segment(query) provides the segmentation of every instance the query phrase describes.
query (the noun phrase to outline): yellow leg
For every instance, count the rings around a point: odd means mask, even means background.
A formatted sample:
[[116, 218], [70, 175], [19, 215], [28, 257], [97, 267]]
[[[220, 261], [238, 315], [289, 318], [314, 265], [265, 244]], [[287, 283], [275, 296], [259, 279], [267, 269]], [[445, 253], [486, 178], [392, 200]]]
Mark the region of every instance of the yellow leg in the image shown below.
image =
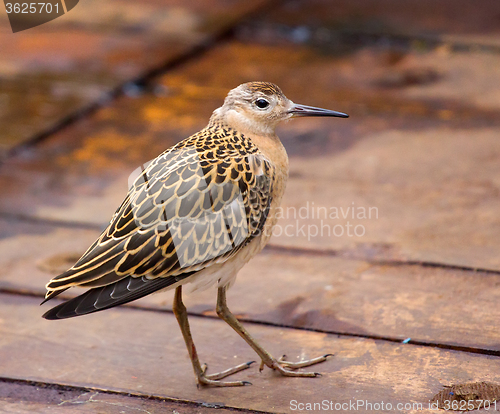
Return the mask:
[[240, 371], [249, 368], [254, 361], [242, 364], [221, 372], [209, 375], [206, 374], [207, 365], [201, 366], [195, 346], [192, 337], [188, 320], [187, 310], [182, 301], [182, 285], [176, 288], [173, 305], [173, 312], [176, 317], [186, 344], [187, 349], [192, 363], [195, 375], [199, 384], [201, 385], [224, 386], [238, 386], [251, 385], [251, 383], [247, 381], [228, 381], [224, 382], [219, 380]]
[[313, 359], [296, 363], [288, 362], [284, 360], [284, 356], [278, 360], [268, 353], [248, 332], [230, 311], [227, 305], [226, 296], [226, 287], [218, 288], [217, 309], [217, 314], [233, 328], [254, 350], [258, 354], [262, 361], [260, 370], [262, 370], [264, 365], [266, 365], [270, 368], [276, 370], [285, 376], [300, 377], [316, 377], [321, 375], [319, 373], [311, 372], [297, 372], [291, 370], [316, 364], [324, 361], [332, 354], [327, 354]]

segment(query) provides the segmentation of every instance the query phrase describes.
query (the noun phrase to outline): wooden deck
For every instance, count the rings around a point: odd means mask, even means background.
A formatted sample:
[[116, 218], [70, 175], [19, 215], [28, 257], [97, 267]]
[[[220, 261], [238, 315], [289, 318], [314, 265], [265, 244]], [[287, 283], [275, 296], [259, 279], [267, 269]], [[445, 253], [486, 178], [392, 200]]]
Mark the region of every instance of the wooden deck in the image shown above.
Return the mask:
[[[209, 413], [227, 411], [292, 413], [312, 411], [299, 404], [332, 402], [329, 411], [436, 413], [430, 402], [445, 386], [465, 384], [474, 392], [451, 391], [455, 400], [500, 399], [500, 39], [498, 0], [484, 1], [480, 9], [463, 0], [421, 1], [310, 1], [177, 1], [147, 2], [85, 0], [64, 17], [25, 32], [11, 34], [6, 19], [0, 21], [0, 247], [0, 413]], [[49, 305], [39, 306], [48, 278], [66, 269], [92, 243], [126, 193], [129, 173], [168, 147], [204, 126], [229, 89], [250, 79], [276, 82], [293, 101], [349, 112], [349, 120], [303, 119], [280, 126], [279, 134], [290, 156], [290, 180], [283, 204], [285, 213], [269, 246], [243, 269], [228, 295], [229, 305], [254, 335], [276, 356], [286, 353], [292, 361], [333, 352], [333, 357], [316, 368], [324, 375], [315, 379], [289, 379], [255, 366], [234, 376], [253, 383], [245, 388], [197, 388], [182, 338], [171, 310], [172, 292], [154, 295], [122, 307], [76, 319], [53, 322], [40, 318]], [[186, 301], [199, 354], [212, 372], [257, 358], [251, 349], [215, 314], [215, 290], [188, 295]], [[491, 404], [488, 412], [500, 411], [500, 401]], [[63, 299], [80, 292], [67, 291]]]

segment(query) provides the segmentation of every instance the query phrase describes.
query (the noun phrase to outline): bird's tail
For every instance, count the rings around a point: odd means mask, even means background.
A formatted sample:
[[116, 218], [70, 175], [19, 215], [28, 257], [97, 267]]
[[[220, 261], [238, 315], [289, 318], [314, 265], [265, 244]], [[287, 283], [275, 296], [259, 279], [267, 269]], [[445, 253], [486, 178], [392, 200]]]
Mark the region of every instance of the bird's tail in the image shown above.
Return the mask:
[[[191, 275], [192, 272], [171, 277], [149, 279], [145, 277], [135, 277], [129, 276], [112, 284], [101, 287], [91, 289], [79, 296], [62, 303], [47, 311], [42, 317], [49, 320], [64, 319], [79, 316], [107, 309], [124, 304], [173, 285]], [[63, 291], [54, 291], [49, 294], [42, 304], [62, 292]]]

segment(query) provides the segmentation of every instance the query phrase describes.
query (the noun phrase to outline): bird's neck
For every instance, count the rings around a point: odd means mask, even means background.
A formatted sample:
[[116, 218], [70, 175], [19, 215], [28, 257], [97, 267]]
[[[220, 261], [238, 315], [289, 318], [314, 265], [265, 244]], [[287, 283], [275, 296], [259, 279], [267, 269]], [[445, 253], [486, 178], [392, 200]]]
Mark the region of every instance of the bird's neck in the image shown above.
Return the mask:
[[254, 123], [248, 122], [248, 119], [242, 116], [236, 111], [218, 111], [223, 108], [220, 108], [213, 113], [208, 126], [216, 124], [228, 127], [240, 134], [251, 140], [252, 142], [260, 151], [264, 155], [270, 160], [272, 160], [286, 176], [288, 173], [288, 159], [286, 151], [279, 138], [276, 134], [273, 128], [257, 128]]

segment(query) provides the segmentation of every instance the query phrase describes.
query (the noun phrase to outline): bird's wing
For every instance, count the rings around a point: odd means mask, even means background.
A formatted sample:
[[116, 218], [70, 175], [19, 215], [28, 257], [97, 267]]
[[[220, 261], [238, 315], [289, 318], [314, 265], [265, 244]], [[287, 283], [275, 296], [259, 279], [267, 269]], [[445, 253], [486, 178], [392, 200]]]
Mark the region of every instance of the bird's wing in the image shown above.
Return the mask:
[[[191, 274], [215, 263], [222, 263], [235, 254], [262, 231], [269, 211], [275, 171], [273, 165], [255, 148], [244, 156], [236, 152], [223, 154], [189, 145], [175, 146], [154, 160], [136, 179], [123, 203], [117, 210], [106, 229], [74, 266], [62, 274], [53, 278], [47, 285], [47, 300], [68, 288], [74, 286], [101, 288], [101, 299], [108, 304], [102, 295], [114, 296], [116, 304], [124, 303], [123, 295], [132, 300], [138, 297], [139, 280], [143, 280], [142, 296], [151, 293], [147, 281], [162, 278], [164, 282], [154, 282], [163, 288]], [[133, 279], [137, 279], [134, 292], [126, 288]]]

